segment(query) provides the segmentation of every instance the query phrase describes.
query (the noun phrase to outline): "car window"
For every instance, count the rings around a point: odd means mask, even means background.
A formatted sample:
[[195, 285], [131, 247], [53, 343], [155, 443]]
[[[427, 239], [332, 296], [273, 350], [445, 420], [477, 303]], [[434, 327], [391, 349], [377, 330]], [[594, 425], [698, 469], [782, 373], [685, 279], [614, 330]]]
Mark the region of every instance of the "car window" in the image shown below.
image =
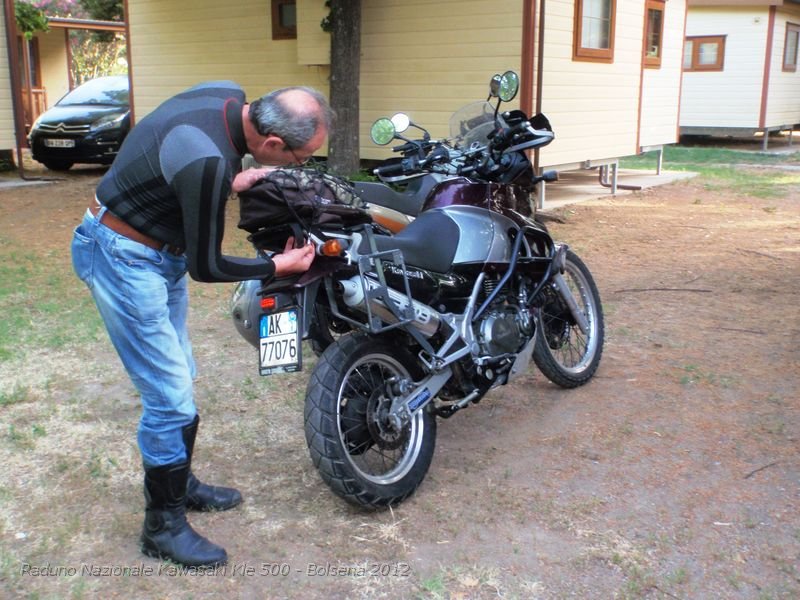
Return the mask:
[[128, 82], [127, 77], [112, 77], [91, 80], [81, 85], [70, 92], [57, 103], [60, 106], [82, 104], [93, 104], [119, 106], [127, 106], [129, 102]]

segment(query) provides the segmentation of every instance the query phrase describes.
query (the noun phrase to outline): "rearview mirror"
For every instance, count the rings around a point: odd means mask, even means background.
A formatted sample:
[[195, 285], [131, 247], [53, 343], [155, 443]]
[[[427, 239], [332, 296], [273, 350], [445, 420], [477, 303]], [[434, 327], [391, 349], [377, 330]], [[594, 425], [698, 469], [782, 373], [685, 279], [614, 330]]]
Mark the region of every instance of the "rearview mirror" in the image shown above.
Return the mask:
[[409, 116], [403, 113], [398, 113], [391, 117], [391, 121], [395, 128], [395, 133], [401, 133], [408, 129], [411, 123]]
[[388, 118], [380, 118], [373, 123], [370, 132], [370, 136], [373, 142], [378, 145], [387, 145], [394, 139], [397, 131], [395, 126], [392, 120]]
[[503, 102], [509, 102], [517, 95], [519, 88], [519, 76], [513, 71], [507, 71], [499, 78], [499, 89], [497, 95]]
[[495, 74], [492, 78], [490, 82], [490, 97], [498, 97], [500, 89], [501, 79], [501, 74]]

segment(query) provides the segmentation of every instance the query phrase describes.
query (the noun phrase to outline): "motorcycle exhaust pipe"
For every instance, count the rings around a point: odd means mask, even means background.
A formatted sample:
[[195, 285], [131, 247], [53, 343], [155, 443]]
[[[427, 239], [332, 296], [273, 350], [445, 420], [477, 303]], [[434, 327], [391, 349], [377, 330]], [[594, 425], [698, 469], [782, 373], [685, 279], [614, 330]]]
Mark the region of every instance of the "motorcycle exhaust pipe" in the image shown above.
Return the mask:
[[[437, 312], [428, 306], [412, 299], [412, 305], [414, 312], [414, 317], [410, 324], [420, 331], [424, 336], [429, 338], [437, 332], [440, 324], [440, 319]], [[340, 281], [342, 288], [344, 302], [348, 307], [367, 312], [364, 290], [360, 276], [356, 275], [349, 279]], [[372, 298], [369, 305], [370, 313], [378, 316], [387, 323], [393, 324], [399, 321], [393, 312], [378, 298]], [[408, 299], [406, 295], [387, 287], [389, 297], [399, 308], [401, 312], [405, 312], [408, 305]], [[363, 278], [367, 286], [372, 290], [379, 288], [380, 284], [368, 278]]]

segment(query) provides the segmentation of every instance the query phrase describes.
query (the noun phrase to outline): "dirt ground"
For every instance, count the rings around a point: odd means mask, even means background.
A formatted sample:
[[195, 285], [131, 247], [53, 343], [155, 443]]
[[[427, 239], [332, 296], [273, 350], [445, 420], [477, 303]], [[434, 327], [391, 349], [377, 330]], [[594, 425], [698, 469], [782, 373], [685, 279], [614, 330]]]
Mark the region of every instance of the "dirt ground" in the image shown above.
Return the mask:
[[[414, 497], [392, 511], [369, 514], [348, 506], [329, 493], [310, 463], [301, 426], [306, 373], [269, 379], [257, 376], [255, 352], [236, 336], [225, 309], [231, 286], [192, 284], [191, 328], [199, 372], [196, 394], [202, 420], [194, 469], [202, 478], [239, 487], [247, 498], [242, 507], [226, 513], [191, 515], [195, 528], [227, 548], [231, 564], [217, 572], [185, 574], [172, 565], [143, 557], [136, 546], [143, 505], [139, 459], [134, 440], [139, 402], [103, 332], [46, 353], [27, 347], [0, 365], [0, 389], [26, 389], [26, 399], [0, 408], [0, 564], [0, 597], [206, 598], [800, 598], [800, 308], [800, 185], [782, 198], [755, 198], [692, 180], [637, 193], [563, 207], [551, 229], [586, 261], [597, 280], [606, 313], [606, 346], [597, 376], [579, 390], [559, 390], [535, 371], [439, 425], [437, 447], [430, 473]], [[0, 190], [0, 247], [22, 248], [69, 270], [69, 240], [102, 170], [74, 170], [57, 184]], [[66, 279], [67, 297], [83, 295], [79, 281]], [[20, 443], [20, 434], [37, 428], [45, 433]]]

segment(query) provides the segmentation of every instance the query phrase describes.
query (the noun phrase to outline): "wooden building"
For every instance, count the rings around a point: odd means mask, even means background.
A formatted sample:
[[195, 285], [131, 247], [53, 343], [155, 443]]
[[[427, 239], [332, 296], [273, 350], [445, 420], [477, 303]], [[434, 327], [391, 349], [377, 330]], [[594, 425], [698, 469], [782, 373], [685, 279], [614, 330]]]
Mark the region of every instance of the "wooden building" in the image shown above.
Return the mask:
[[745, 137], [762, 132], [765, 149], [769, 138], [769, 132], [792, 129], [800, 123], [800, 72], [798, 68], [798, 39], [800, 35], [800, 0], [743, 0], [739, 1], [689, 0], [684, 58], [684, 71], [681, 104], [680, 130], [682, 134]]
[[[677, 142], [685, 0], [394, 0], [362, 0], [361, 88], [353, 93], [360, 102], [361, 158], [384, 158], [388, 150], [372, 145], [367, 134], [374, 119], [402, 110], [439, 137], [448, 135], [448, 117], [463, 104], [485, 98], [490, 75], [510, 69], [521, 72], [524, 89], [519, 100], [523, 109], [540, 108], [552, 121], [557, 139], [540, 153], [539, 167], [577, 168], [615, 163], [619, 157]], [[213, 0], [126, 0], [136, 116], [146, 114], [167, 97], [201, 80], [230, 79], [242, 84], [251, 98], [283, 85], [306, 84], [326, 91], [329, 72], [329, 37], [319, 26], [327, 11], [322, 0], [235, 0], [222, 4]]]

